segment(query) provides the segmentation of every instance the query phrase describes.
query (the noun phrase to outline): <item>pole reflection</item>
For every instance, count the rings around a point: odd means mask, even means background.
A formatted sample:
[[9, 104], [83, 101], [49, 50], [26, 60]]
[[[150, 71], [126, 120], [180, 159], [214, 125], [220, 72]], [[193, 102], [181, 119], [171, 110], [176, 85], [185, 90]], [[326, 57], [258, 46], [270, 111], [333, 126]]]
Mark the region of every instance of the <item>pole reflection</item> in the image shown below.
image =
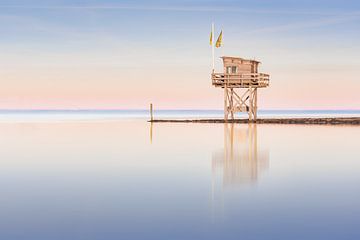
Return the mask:
[[152, 144], [153, 140], [153, 122], [151, 122], [150, 125], [150, 134], [149, 132], [150, 138], [150, 144]]
[[216, 179], [219, 172], [222, 176], [222, 185], [226, 186], [256, 183], [259, 177], [263, 171], [269, 168], [269, 155], [268, 151], [261, 150], [258, 149], [257, 128], [256, 124], [250, 124], [244, 127], [244, 125], [224, 124], [224, 146], [223, 150], [213, 153], [212, 158], [212, 163], [213, 183]]

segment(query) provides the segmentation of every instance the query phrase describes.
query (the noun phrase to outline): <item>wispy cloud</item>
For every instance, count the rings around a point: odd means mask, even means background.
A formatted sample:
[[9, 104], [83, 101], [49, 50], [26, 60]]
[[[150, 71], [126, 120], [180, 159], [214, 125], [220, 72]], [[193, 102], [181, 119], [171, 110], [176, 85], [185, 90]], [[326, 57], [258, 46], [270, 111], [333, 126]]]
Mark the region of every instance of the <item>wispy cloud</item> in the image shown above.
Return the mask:
[[322, 15], [324, 16], [341, 14], [346, 15], [359, 15], [360, 12], [339, 12], [321, 11], [287, 10], [263, 9], [238, 8], [234, 7], [212, 7], [204, 6], [206, 7], [182, 6], [143, 6], [121, 5], [56, 5], [40, 6], [18, 5], [0, 5], [0, 9], [28, 9], [51, 10], [118, 10], [159, 11], [173, 11], [196, 12], [233, 12], [253, 14], [273, 14], [296, 15]]
[[355, 21], [360, 19], [360, 14], [358, 13], [359, 14], [346, 15], [334, 16], [317, 20], [308, 21], [304, 22], [299, 22], [273, 26], [256, 29], [249, 32], [247, 33], [250, 34], [269, 33], [289, 31], [303, 29], [307, 29], [320, 27], [333, 25], [342, 23], [346, 22]]

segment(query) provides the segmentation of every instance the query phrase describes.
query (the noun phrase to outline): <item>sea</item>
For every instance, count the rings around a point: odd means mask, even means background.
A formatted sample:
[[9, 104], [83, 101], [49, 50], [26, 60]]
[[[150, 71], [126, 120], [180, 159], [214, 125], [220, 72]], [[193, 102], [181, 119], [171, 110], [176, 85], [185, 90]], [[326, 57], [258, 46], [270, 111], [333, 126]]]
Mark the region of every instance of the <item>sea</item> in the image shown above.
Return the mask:
[[[47, 121], [56, 120], [54, 121], [71, 120], [106, 120], [137, 119], [150, 119], [150, 114], [149, 110], [95, 110], [87, 109], [85, 110], [0, 110], [0, 121], [39, 121], [43, 120]], [[258, 118], [271, 118], [275, 117], [282, 118], [321, 117], [360, 117], [360, 110], [258, 110]], [[213, 119], [220, 119], [224, 117], [223, 110], [154, 110], [154, 118], [163, 119]], [[239, 113], [235, 115], [238, 118], [247, 118], [247, 114], [243, 113]]]
[[[149, 123], [149, 110], [0, 110], [0, 239], [11, 240], [49, 240], [164, 239], [168, 240], [201, 239], [280, 239], [302, 240], [315, 239], [360, 239], [359, 221], [360, 217], [360, 126], [245, 124], [177, 123]], [[319, 110], [313, 111], [264, 110], [259, 112], [259, 117], [359, 117], [360, 110], [337, 111]], [[223, 118], [222, 110], [159, 110], [154, 112], [154, 118], [169, 119]]]

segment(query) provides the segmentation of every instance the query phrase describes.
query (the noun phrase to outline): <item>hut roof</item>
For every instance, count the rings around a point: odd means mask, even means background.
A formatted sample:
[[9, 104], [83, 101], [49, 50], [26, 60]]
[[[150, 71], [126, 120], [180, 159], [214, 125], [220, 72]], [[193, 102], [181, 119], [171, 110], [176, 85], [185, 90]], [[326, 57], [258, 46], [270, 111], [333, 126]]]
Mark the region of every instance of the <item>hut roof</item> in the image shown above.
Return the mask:
[[228, 56], [223, 56], [220, 58], [225, 59], [233, 59], [242, 60], [254, 62], [258, 63], [262, 63], [261, 62], [254, 59], [245, 59], [240, 57]]

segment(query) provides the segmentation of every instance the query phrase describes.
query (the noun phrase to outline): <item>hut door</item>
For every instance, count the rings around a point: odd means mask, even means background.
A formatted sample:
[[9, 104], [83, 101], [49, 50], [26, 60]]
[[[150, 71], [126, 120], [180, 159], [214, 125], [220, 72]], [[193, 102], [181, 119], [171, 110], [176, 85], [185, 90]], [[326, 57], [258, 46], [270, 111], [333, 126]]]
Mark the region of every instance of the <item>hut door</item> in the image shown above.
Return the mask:
[[231, 74], [231, 66], [227, 66], [229, 67], [226, 67], [226, 74]]
[[231, 69], [231, 73], [233, 74], [237, 74], [237, 67], [236, 66], [232, 66]]
[[251, 73], [257, 73], [257, 64], [253, 63], [251, 66]]

